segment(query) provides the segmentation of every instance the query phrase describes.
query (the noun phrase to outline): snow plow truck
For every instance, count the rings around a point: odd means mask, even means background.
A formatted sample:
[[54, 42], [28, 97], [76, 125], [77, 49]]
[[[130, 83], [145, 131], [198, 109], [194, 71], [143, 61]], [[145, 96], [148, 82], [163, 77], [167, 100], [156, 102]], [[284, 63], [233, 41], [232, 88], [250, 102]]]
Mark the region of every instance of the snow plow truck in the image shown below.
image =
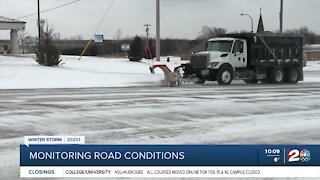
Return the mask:
[[303, 36], [281, 35], [267, 35], [259, 34], [246, 33], [242, 34], [227, 34], [214, 38], [208, 40], [205, 51], [193, 54], [189, 63], [176, 67], [172, 75], [164, 73], [171, 78], [167, 78], [169, 86], [178, 85], [184, 82], [191, 82], [202, 84], [208, 81], [216, 81], [221, 85], [228, 85], [234, 80], [242, 80], [247, 83], [257, 83], [260, 81], [263, 83], [279, 84], [286, 83], [294, 84], [300, 81], [303, 81], [303, 67], [305, 67], [306, 63], [303, 58], [303, 50], [304, 38]]

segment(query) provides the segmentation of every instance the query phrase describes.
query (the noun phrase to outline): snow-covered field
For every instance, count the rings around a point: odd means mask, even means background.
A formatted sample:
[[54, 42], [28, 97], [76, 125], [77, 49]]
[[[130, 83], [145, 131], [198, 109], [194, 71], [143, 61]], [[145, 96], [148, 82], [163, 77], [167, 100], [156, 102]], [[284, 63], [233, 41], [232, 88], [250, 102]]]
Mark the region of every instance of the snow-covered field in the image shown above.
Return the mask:
[[[156, 69], [156, 74], [154, 75], [150, 74], [149, 65], [157, 62], [145, 60], [141, 62], [130, 62], [126, 59], [111, 59], [95, 57], [83, 57], [80, 61], [78, 56], [62, 56], [63, 64], [58, 67], [47, 67], [38, 65], [33, 58], [33, 55], [25, 55], [20, 57], [4, 56], [0, 56], [0, 89], [26, 89], [49, 88], [74, 88], [97, 87], [119, 87], [142, 86], [157, 86], [163, 78], [162, 72], [160, 69]], [[181, 63], [180, 59], [176, 57], [171, 57], [170, 63], [166, 63], [166, 57], [163, 58], [159, 64], [166, 64], [172, 70]], [[309, 72], [318, 71], [320, 70], [320, 61], [313, 61], [308, 63], [307, 67], [304, 70]], [[307, 77], [307, 82], [319, 82], [319, 77]]]
[[[110, 59], [95, 57], [83, 57], [80, 61], [78, 56], [62, 56], [63, 61], [61, 66], [57, 67], [49, 67], [39, 66], [32, 57], [31, 55], [23, 57], [0, 56], [0, 89], [22, 89], [45, 88], [69, 88], [92, 87], [116, 87], [139, 86], [145, 86], [146, 84], [155, 85], [160, 82], [163, 77], [161, 70], [157, 69], [156, 73], [161, 75], [153, 75], [150, 73], [149, 66], [153, 62], [145, 60], [141, 62], [131, 62], [127, 59]], [[176, 66], [181, 62], [175, 57], [171, 57], [172, 61], [169, 63], [163, 60], [162, 64], [166, 63], [171, 68]]]
[[[155, 75], [150, 74], [147, 62], [133, 63], [123, 59], [110, 59], [87, 57], [80, 61], [75, 57], [63, 57], [65, 65], [53, 68], [39, 66], [30, 58], [0, 56], [0, 111], [0, 179], [19, 179], [19, 144], [23, 144], [23, 135], [81, 135], [86, 136], [86, 143], [121, 144], [232, 144], [242, 143], [247, 144], [320, 144], [320, 62], [308, 62], [308, 66], [305, 70], [305, 81], [295, 85], [247, 85], [239, 81], [230, 86], [219, 86], [215, 83], [207, 83], [203, 85], [186, 84], [180, 87], [161, 87], [159, 82], [163, 77], [160, 71]], [[173, 66], [179, 61], [173, 61], [169, 66]]]

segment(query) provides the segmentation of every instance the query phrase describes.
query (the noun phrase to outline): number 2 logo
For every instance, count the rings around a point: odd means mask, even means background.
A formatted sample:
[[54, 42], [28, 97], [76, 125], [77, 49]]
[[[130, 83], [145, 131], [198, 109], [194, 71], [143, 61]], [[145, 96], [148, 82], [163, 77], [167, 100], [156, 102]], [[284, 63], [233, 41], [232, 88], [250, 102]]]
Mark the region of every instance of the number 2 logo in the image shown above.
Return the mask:
[[296, 162], [300, 160], [300, 158], [299, 154], [300, 154], [299, 150], [295, 149], [291, 150], [289, 150], [288, 153], [288, 162]]

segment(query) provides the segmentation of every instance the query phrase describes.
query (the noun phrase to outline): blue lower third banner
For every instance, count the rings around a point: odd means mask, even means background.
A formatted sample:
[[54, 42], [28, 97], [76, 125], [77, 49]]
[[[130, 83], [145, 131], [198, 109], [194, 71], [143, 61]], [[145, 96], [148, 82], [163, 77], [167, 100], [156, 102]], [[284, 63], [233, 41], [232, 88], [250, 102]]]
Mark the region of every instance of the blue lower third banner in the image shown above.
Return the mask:
[[320, 145], [228, 145], [31, 145], [28, 147], [25, 145], [20, 145], [20, 166], [320, 166]]

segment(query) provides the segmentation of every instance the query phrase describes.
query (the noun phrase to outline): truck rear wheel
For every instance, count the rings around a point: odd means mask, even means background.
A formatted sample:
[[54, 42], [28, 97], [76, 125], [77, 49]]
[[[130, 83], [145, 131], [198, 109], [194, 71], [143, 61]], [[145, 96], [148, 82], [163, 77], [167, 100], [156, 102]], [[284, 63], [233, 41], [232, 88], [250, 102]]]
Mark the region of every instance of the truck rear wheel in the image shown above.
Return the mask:
[[219, 85], [230, 85], [233, 79], [233, 69], [227, 66], [223, 66], [225, 67], [221, 67], [218, 73], [217, 82], [218, 80]]
[[293, 68], [289, 68], [286, 72], [285, 82], [287, 83], [294, 84], [298, 83], [298, 82], [300, 78], [300, 72], [298, 68], [297, 68], [291, 67]]
[[284, 71], [283, 69], [279, 67], [276, 67], [271, 70], [269, 79], [271, 83], [276, 84], [280, 84], [284, 82], [285, 76]]

